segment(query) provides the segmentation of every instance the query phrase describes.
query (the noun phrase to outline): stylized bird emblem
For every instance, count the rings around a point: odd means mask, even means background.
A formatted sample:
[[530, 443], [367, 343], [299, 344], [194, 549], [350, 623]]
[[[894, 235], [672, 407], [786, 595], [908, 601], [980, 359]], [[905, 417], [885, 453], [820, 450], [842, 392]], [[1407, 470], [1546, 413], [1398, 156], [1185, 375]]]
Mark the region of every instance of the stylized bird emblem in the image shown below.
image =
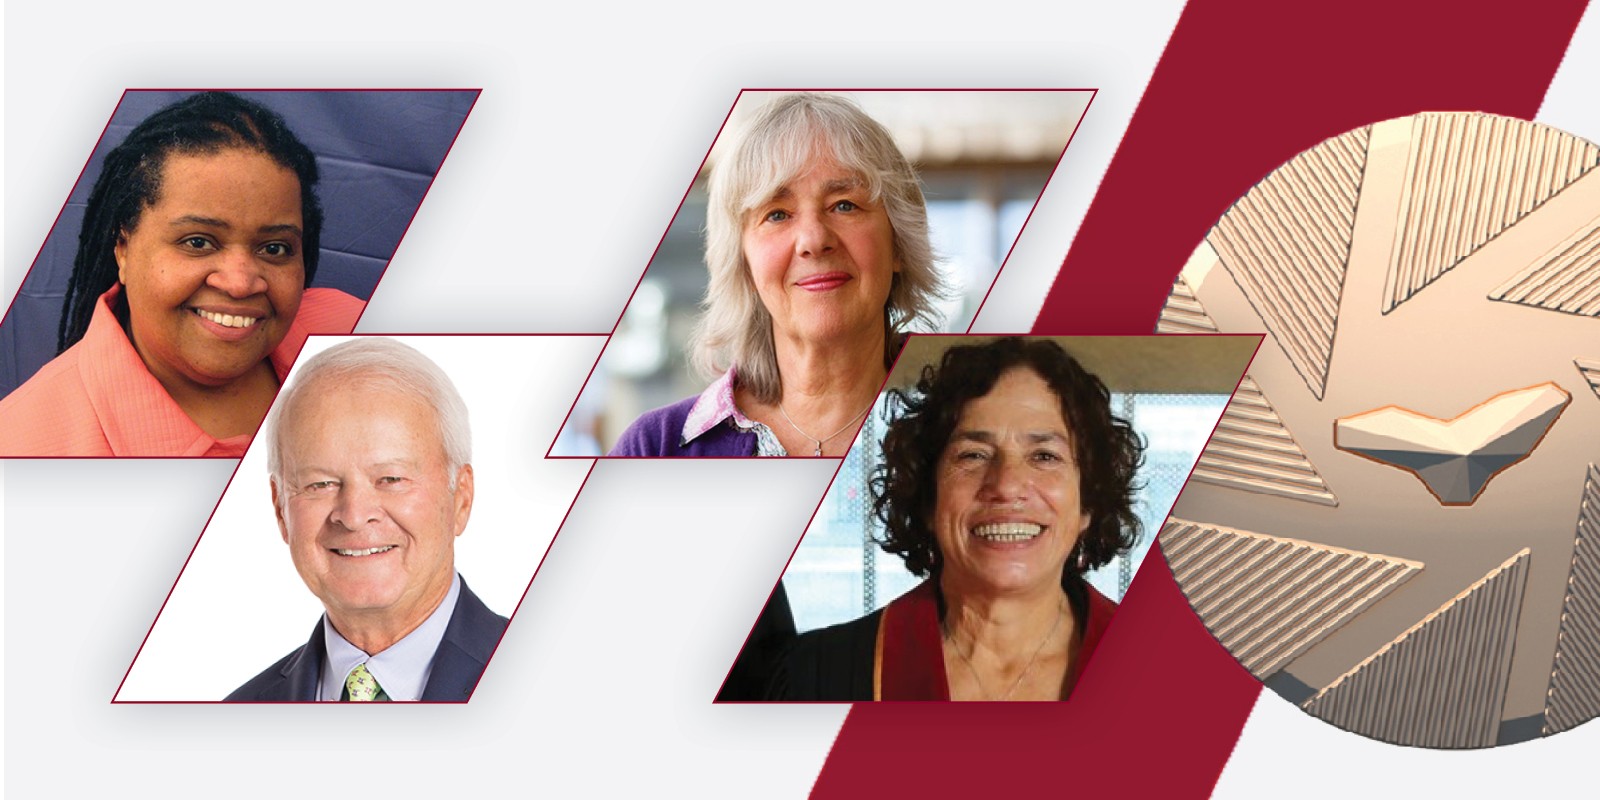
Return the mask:
[[1337, 448], [1414, 473], [1443, 505], [1471, 505], [1495, 476], [1529, 456], [1571, 400], [1569, 394], [1554, 383], [1548, 382], [1531, 387], [1503, 392], [1446, 421], [1394, 405], [1335, 420], [1334, 443]]

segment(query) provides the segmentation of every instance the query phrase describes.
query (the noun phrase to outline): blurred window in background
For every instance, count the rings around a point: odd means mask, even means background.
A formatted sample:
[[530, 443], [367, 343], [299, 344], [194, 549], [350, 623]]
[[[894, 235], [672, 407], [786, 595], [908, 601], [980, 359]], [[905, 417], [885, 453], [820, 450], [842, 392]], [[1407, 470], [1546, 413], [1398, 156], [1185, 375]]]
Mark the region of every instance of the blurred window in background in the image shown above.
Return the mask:
[[[799, 632], [853, 620], [883, 606], [922, 581], [907, 571], [899, 558], [883, 552], [874, 541], [883, 528], [874, 515], [867, 480], [880, 459], [884, 403], [881, 399], [849, 454], [783, 578]], [[1141, 486], [1136, 504], [1143, 526], [1142, 537], [1130, 553], [1087, 575], [1089, 582], [1108, 598], [1120, 603], [1230, 396], [1226, 394], [1112, 394], [1112, 409], [1130, 422], [1147, 441], [1146, 459], [1135, 482]]]
[[[927, 201], [931, 241], [953, 295], [939, 306], [946, 322], [937, 332], [965, 332], [1061, 157], [1092, 93], [1085, 91], [875, 91], [845, 93], [890, 130], [900, 148], [917, 169]], [[596, 455], [609, 450], [626, 426], [643, 413], [701, 392], [709, 381], [693, 373], [685, 350], [709, 279], [702, 255], [707, 203], [706, 171], [701, 171], [669, 227], [579, 403], [584, 416], [565, 425], [553, 451], [562, 455]], [[723, 132], [731, 132], [776, 93], [743, 92]], [[715, 141], [706, 167], [713, 170], [727, 136]]]

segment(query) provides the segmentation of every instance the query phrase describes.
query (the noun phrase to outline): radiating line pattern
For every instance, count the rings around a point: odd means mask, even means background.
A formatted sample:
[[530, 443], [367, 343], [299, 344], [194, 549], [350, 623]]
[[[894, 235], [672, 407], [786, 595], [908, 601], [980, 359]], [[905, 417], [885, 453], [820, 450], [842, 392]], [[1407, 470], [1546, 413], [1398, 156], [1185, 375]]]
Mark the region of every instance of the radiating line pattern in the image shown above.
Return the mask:
[[1521, 304], [1550, 310], [1600, 318], [1600, 219], [1596, 219], [1586, 228], [1545, 254], [1491, 293], [1490, 299]]
[[1201, 455], [1190, 478], [1214, 484], [1331, 506], [1338, 506], [1337, 499], [1288, 430], [1255, 381], [1246, 375], [1226, 408], [1210, 441]]
[[1526, 121], [1477, 113], [1431, 113], [1418, 115], [1412, 137], [1397, 234], [1384, 289], [1384, 313], [1390, 312], [1599, 163], [1600, 148], [1557, 130]]
[[1490, 747], [1497, 743], [1521, 607], [1531, 555], [1525, 548], [1304, 703], [1305, 710], [1340, 727], [1391, 743], [1440, 748]]
[[1543, 733], [1547, 735], [1567, 730], [1600, 715], [1600, 468], [1590, 463], [1579, 512], [1572, 564], [1563, 605], [1557, 648], [1546, 705]]
[[1208, 241], [1314, 395], [1321, 400], [1325, 386], [1355, 216], [1356, 203], [1366, 159], [1370, 127], [1363, 127], [1328, 141], [1295, 157], [1248, 192], [1212, 229]]
[[1171, 518], [1160, 533], [1161, 548], [1190, 603], [1211, 632], [1253, 675], [1265, 679], [1424, 568], [1420, 562], [1335, 548], [1324, 545], [1213, 526]]
[[1600, 397], [1600, 360], [1578, 358], [1573, 361], [1588, 384], [1598, 397]]
[[1181, 274], [1175, 281], [1167, 301], [1162, 310], [1156, 329], [1157, 334], [1177, 333], [1182, 334], [1205, 333], [1217, 333], [1218, 329], [1214, 321], [1210, 318]]

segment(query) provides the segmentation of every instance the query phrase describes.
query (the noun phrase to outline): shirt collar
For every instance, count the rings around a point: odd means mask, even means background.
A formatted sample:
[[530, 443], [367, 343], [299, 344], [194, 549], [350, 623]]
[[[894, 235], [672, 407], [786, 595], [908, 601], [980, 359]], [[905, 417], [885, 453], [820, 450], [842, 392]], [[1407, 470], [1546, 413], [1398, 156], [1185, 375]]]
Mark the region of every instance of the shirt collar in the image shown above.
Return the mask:
[[455, 574], [446, 597], [421, 625], [395, 644], [375, 655], [369, 655], [352, 644], [336, 631], [324, 614], [323, 631], [327, 654], [323, 667], [318, 696], [321, 701], [336, 701], [341, 698], [346, 677], [357, 665], [366, 664], [369, 672], [390, 699], [397, 701], [420, 701], [432, 669], [434, 657], [442, 641], [457, 602], [461, 586], [460, 576]]
[[681, 437], [680, 447], [726, 422], [740, 432], [753, 434], [756, 438], [756, 455], [763, 457], [782, 457], [788, 454], [771, 429], [764, 424], [747, 418], [736, 406], [734, 388], [736, 381], [736, 368], [730, 368], [725, 374], [710, 386], [698, 397], [687, 415]]
[[749, 431], [757, 425], [742, 414], [735, 405], [734, 388], [736, 377], [736, 368], [731, 368], [703, 391], [689, 410], [681, 435], [681, 444], [687, 444], [727, 420], [731, 420], [733, 425], [743, 431]]
[[[210, 437], [188, 417], [144, 364], [116, 317], [114, 309], [124, 289], [118, 282], [99, 297], [81, 345], [84, 349], [78, 361], [88, 395], [114, 454], [241, 457], [252, 436], [248, 434], [220, 440]], [[286, 377], [299, 347], [290, 348], [288, 343], [304, 341], [304, 335], [296, 335], [297, 318], [283, 342], [268, 355], [280, 385]]]

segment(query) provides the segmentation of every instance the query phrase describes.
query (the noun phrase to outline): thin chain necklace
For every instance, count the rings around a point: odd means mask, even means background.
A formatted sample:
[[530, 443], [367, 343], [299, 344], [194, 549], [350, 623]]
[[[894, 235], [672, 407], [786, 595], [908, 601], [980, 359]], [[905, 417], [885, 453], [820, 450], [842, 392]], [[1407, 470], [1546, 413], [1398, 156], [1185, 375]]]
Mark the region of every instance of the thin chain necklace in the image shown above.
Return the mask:
[[940, 625], [943, 638], [951, 642], [953, 648], [960, 659], [967, 667], [984, 699], [1004, 701], [1009, 700], [1031, 670], [1046, 643], [1051, 639], [1058, 628], [1065, 612], [1066, 605], [1063, 600], [1058, 607], [1058, 614], [1052, 626], [1035, 650], [1022, 671], [1009, 690], [1001, 697], [995, 698], [988, 692], [967, 654], [963, 653], [953, 637], [946, 623], [941, 621]]
[[871, 403], [861, 412], [850, 419], [844, 426], [825, 437], [819, 439], [802, 430], [787, 414], [780, 400], [778, 405], [780, 413], [788, 424], [805, 438], [814, 443], [814, 456], [821, 456], [823, 444], [849, 429], [871, 409]]

